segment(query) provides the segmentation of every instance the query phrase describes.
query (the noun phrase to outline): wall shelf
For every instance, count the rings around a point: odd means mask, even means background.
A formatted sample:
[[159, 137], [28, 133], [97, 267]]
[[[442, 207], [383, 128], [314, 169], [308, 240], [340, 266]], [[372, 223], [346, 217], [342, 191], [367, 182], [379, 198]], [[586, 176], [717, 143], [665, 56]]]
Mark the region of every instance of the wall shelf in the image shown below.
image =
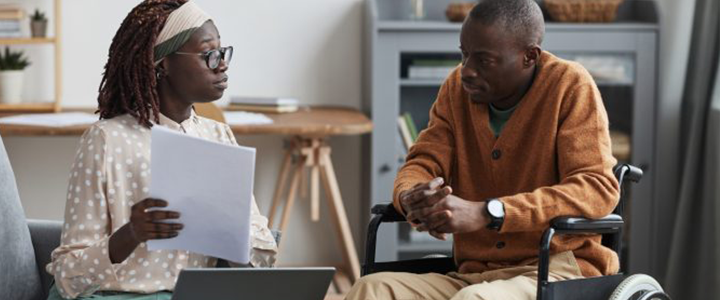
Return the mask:
[[[8, 104], [0, 103], [0, 113], [24, 113], [59, 112], [62, 93], [62, 57], [61, 26], [62, 22], [61, 17], [61, 0], [48, 0], [53, 2], [53, 14], [49, 14], [49, 25], [51, 21], [54, 28], [54, 36], [41, 38], [26, 37], [16, 38], [0, 38], [0, 45], [42, 45], [53, 46], [54, 56], [54, 102], [42, 103], [25, 102], [17, 104]], [[25, 84], [31, 84], [33, 81], [26, 77]], [[24, 18], [23, 21], [29, 22], [28, 18]]]
[[46, 38], [0, 38], [0, 45], [25, 45], [46, 44], [55, 44], [57, 40], [53, 37]]

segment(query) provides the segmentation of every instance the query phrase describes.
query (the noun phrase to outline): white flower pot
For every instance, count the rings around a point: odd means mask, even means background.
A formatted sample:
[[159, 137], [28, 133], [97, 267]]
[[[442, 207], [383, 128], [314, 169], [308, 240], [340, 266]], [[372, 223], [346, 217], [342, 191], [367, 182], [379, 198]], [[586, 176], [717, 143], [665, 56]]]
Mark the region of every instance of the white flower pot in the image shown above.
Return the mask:
[[19, 104], [22, 100], [22, 95], [24, 74], [24, 70], [13, 70], [11, 71], [0, 71], [0, 103], [7, 104]]

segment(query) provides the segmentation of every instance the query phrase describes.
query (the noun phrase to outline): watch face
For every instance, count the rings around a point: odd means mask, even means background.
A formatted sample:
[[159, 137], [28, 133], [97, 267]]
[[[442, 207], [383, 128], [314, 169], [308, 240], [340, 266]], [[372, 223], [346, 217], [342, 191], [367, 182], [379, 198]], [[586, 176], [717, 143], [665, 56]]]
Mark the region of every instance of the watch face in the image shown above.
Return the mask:
[[488, 211], [490, 215], [497, 218], [504, 217], [504, 211], [502, 202], [501, 202], [497, 200], [493, 200], [493, 201], [488, 202]]

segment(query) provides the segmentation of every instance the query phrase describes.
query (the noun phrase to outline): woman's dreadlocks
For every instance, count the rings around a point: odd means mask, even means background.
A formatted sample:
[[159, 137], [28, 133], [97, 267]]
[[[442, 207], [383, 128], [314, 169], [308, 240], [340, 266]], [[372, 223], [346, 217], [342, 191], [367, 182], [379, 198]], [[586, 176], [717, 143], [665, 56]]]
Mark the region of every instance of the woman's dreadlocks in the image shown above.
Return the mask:
[[98, 104], [98, 111], [101, 119], [107, 119], [127, 113], [135, 117], [140, 124], [148, 128], [152, 126], [150, 118], [154, 117], [154, 122], [159, 122], [159, 96], [156, 88], [157, 80], [154, 62], [154, 49], [155, 41], [170, 14], [189, 0], [146, 0], [134, 8], [124, 20], [113, 39], [109, 52], [109, 56], [99, 89]]

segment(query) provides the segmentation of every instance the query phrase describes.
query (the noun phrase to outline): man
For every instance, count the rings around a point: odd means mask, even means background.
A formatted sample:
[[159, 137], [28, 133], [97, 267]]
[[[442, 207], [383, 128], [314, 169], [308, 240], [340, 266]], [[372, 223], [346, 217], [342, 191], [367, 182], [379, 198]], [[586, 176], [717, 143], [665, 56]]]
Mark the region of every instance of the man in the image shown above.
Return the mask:
[[[598, 219], [612, 212], [618, 200], [618, 184], [611, 171], [616, 161], [611, 155], [607, 116], [598, 90], [590, 75], [578, 64], [562, 60], [540, 49], [545, 28], [542, 13], [535, 0], [480, 0], [463, 24], [460, 40], [463, 62], [445, 81], [431, 110], [428, 128], [422, 132], [395, 181], [394, 204], [417, 228], [443, 240], [446, 233], [454, 236], [454, 255], [459, 272], [439, 274], [378, 273], [362, 278], [349, 293], [347, 299], [535, 299], [538, 246], [542, 232], [553, 218], [560, 216], [581, 216]], [[601, 245], [601, 236], [560, 236], [553, 241], [550, 271], [551, 281], [612, 274], [618, 271], [617, 254]]]

